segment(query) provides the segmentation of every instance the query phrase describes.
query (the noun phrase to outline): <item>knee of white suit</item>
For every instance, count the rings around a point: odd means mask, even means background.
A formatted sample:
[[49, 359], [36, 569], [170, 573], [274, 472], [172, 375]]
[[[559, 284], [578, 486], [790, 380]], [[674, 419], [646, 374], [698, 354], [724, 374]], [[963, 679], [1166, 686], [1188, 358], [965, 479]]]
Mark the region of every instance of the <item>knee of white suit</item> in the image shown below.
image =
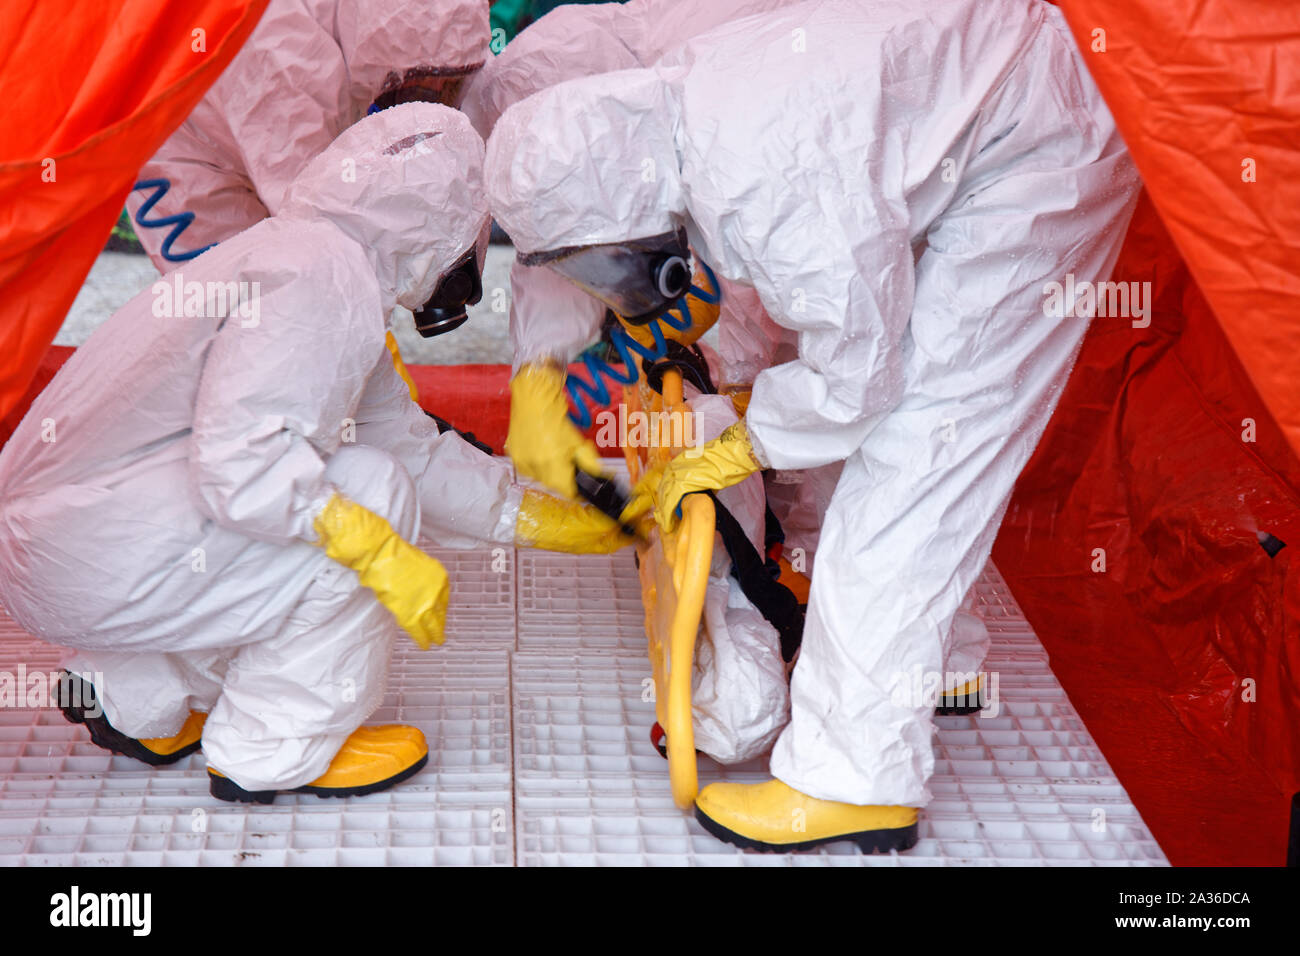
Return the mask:
[[344, 496], [387, 520], [397, 534], [405, 540], [413, 542], [418, 533], [420, 518], [419, 504], [413, 479], [397, 459], [382, 449], [364, 445], [346, 445], [335, 452], [326, 463], [326, 476]]
[[[342, 566], [327, 562], [275, 638], [240, 648], [228, 673], [223, 693], [213, 711], [204, 734], [204, 747], [213, 765], [247, 789], [283, 789], [301, 785], [322, 774], [344, 739], [379, 705], [385, 687], [387, 666], [398, 627], [388, 611]], [[326, 460], [326, 478], [346, 497], [387, 520], [398, 535], [412, 542], [419, 530], [420, 511], [414, 482], [404, 466], [385, 450], [368, 445], [346, 445]]]

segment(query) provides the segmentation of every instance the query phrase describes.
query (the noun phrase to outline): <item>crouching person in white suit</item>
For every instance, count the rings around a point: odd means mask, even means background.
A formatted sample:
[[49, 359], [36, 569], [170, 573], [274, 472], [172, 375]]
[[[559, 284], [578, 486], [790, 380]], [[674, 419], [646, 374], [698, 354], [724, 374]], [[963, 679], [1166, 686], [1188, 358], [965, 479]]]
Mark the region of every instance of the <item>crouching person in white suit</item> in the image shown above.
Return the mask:
[[371, 116], [349, 129], [305, 168], [286, 193], [283, 209], [142, 292], [96, 331], [38, 399], [0, 456], [0, 601], [29, 632], [77, 651], [66, 667], [77, 674], [103, 674], [68, 716], [86, 722], [97, 744], [155, 763], [170, 763], [203, 745], [216, 797], [268, 803], [277, 791], [301, 789], [324, 796], [370, 793], [409, 777], [427, 760], [428, 744], [416, 727], [361, 727], [382, 699], [393, 641], [403, 629], [422, 647], [442, 642], [450, 583], [442, 566], [412, 544], [420, 532], [448, 547], [490, 542], [606, 552], [627, 543], [615, 523], [594, 510], [516, 486], [508, 463], [484, 455], [451, 432], [442, 435], [412, 400], [385, 347], [386, 320], [396, 305], [454, 310], [474, 298], [489, 225], [481, 181], [483, 144], [460, 113], [432, 104], [407, 104]]

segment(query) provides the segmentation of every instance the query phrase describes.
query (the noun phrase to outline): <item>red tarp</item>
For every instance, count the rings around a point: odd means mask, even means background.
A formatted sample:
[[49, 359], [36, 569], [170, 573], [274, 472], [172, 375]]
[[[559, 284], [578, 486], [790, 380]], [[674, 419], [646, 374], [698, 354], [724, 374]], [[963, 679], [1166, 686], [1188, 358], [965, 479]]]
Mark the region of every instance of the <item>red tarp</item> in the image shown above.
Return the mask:
[[[995, 559], [1051, 655], [1053, 668], [1171, 861], [1179, 864], [1284, 863], [1290, 795], [1300, 788], [1300, 655], [1296, 578], [1289, 565], [1300, 550], [1300, 466], [1294, 453], [1300, 429], [1300, 147], [1300, 6], [1182, 0], [1064, 0], [1062, 5], [1148, 186], [1114, 279], [1151, 282], [1155, 305], [1148, 329], [1117, 318], [1096, 320], [1048, 432], [1019, 482], [996, 546]], [[1271, 560], [1257, 541], [1262, 531], [1290, 544]], [[1106, 51], [1091, 52], [1097, 29], [1105, 30]]]
[[[509, 382], [511, 367], [507, 365], [410, 366], [408, 370], [417, 386], [421, 405], [461, 430], [473, 433], [478, 440], [488, 445], [498, 454], [502, 455], [509, 424]], [[8, 440], [32, 402], [74, 352], [72, 348], [52, 346], [35, 372], [29, 391], [0, 422], [0, 448]], [[569, 372], [587, 378], [590, 374], [582, 364], [570, 365]], [[618, 448], [603, 448], [601, 453], [608, 457], [622, 458]], [[585, 433], [594, 439], [598, 430], [596, 421]], [[603, 409], [594, 406], [589, 410], [594, 420]], [[618, 386], [611, 386], [616, 397], [619, 393]]]
[[[488, 445], [498, 454], [502, 455], [509, 425], [510, 400], [509, 383], [511, 367], [507, 365], [464, 365], [460, 366], [407, 366], [419, 390], [420, 404], [463, 431], [472, 432], [478, 440]], [[590, 438], [596, 439], [602, 411], [610, 411], [610, 405], [600, 406], [593, 403], [588, 410], [594, 423], [583, 432]], [[568, 374], [589, 381], [592, 374], [582, 363], [569, 365]], [[613, 403], [621, 402], [622, 386], [607, 382]], [[622, 459], [622, 451], [616, 447], [601, 447], [602, 456]]]
[[7, 0], [0, 10], [0, 102], [4, 103], [0, 151], [0, 416], [7, 414], [26, 393], [39, 364], [119, 214], [138, 170], [185, 118], [252, 31], [267, 0], [194, 0], [166, 3], [155, 0]]

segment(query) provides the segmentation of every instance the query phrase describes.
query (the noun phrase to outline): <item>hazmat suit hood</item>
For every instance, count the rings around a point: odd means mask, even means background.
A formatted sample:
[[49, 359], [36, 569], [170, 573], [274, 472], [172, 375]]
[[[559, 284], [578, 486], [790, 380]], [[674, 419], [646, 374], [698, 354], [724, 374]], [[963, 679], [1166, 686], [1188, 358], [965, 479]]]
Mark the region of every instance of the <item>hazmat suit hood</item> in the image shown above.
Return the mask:
[[407, 0], [372, 0], [362, 3], [338, 2], [335, 14], [334, 32], [348, 71], [348, 95], [355, 116], [363, 115], [375, 98], [413, 76], [466, 77], [481, 68], [489, 55], [490, 26], [487, 0], [431, 0], [422, 4], [412, 4]]
[[429, 299], [441, 278], [469, 251], [474, 250], [481, 268], [489, 219], [482, 189], [483, 143], [460, 112], [431, 103], [408, 103], [370, 115], [348, 129], [305, 167], [286, 192], [281, 217], [302, 219], [323, 218], [334, 224], [363, 248], [378, 278], [386, 316], [396, 304], [416, 311]]
[[538, 92], [563, 81], [599, 74], [651, 66], [688, 39], [730, 21], [791, 6], [802, 0], [673, 0], [669, 4], [655, 0], [627, 0], [621, 3], [566, 4], [553, 8], [516, 36], [470, 80], [461, 107], [480, 134], [487, 139], [506, 108]]
[[536, 254], [652, 237], [676, 230], [685, 220], [685, 200], [675, 139], [678, 111], [667, 84], [651, 69], [635, 69], [579, 79], [554, 86], [512, 106], [502, 115], [490, 139], [484, 169], [489, 206], [523, 258]]
[[484, 68], [469, 81], [461, 107], [482, 137], [488, 138], [502, 114], [511, 106], [544, 89], [566, 80], [647, 66], [657, 57], [641, 61], [619, 33], [626, 28], [630, 33], [638, 24], [628, 16], [623, 4], [593, 4], [558, 6], [530, 25], [485, 64]]

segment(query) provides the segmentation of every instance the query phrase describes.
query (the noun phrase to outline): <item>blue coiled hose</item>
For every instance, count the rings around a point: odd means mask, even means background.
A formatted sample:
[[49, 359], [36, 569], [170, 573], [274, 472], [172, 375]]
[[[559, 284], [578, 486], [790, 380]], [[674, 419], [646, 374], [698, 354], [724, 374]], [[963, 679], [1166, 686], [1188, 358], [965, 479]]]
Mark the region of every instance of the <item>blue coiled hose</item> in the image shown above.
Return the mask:
[[[589, 353], [582, 357], [590, 382], [574, 374], [567, 375], [565, 385], [576, 411], [569, 411], [569, 418], [577, 427], [585, 429], [592, 424], [591, 402], [598, 408], [611, 402], [611, 394], [603, 378], [627, 386], [637, 381], [638, 373], [631, 353], [639, 354], [651, 364], [667, 354], [667, 342], [662, 323], [680, 332], [690, 329], [693, 323], [685, 295], [673, 306], [645, 326], [654, 337], [654, 347], [647, 347], [638, 342], [619, 324], [612, 329], [611, 338], [625, 371], [621, 372], [603, 360]], [[720, 301], [721, 290], [714, 273], [707, 264], [699, 262], [715, 292], [709, 293], [692, 283], [688, 295], [692, 293], [703, 302], [713, 304]]]
[[155, 219], [148, 219], [147, 216], [154, 206], [171, 189], [171, 182], [165, 178], [157, 178], [137, 182], [132, 189], [141, 191], [153, 190], [153, 194], [148, 197], [137, 212], [135, 220], [137, 225], [147, 228], [164, 228], [170, 226], [171, 230], [162, 243], [161, 257], [168, 262], [182, 262], [191, 260], [212, 247], [215, 243], [210, 244], [198, 249], [180, 253], [172, 253], [172, 246], [178, 237], [195, 220], [195, 213], [187, 211]]

